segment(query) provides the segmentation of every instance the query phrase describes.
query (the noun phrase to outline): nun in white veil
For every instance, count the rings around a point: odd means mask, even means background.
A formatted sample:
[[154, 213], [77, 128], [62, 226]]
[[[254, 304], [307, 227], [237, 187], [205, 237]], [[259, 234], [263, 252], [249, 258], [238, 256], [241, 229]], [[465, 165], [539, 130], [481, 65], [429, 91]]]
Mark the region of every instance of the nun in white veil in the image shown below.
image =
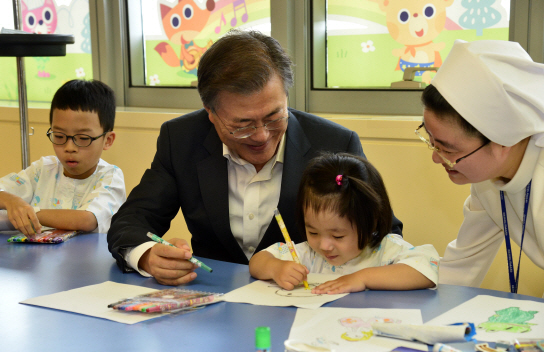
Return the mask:
[[534, 62], [518, 43], [492, 40], [471, 42], [457, 41], [433, 80], [423, 93], [424, 117], [422, 125], [415, 132], [433, 150], [432, 161], [443, 166], [450, 179], [457, 184], [471, 184], [471, 193], [464, 205], [464, 221], [455, 240], [449, 244], [441, 261], [439, 272], [439, 283], [479, 287], [505, 238], [509, 266], [510, 290], [517, 293], [520, 253], [513, 253], [509, 250], [511, 241], [515, 242], [538, 267], [544, 269], [544, 65]]

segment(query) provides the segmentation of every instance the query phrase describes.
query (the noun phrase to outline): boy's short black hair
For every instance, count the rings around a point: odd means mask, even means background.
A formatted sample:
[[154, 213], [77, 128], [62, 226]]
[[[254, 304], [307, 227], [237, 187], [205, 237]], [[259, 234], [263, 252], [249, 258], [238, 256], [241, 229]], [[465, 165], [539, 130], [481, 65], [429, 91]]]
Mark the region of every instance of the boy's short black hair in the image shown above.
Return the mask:
[[[324, 211], [329, 211], [347, 219], [357, 231], [358, 237], [358, 246], [361, 250], [367, 247], [374, 248], [379, 245], [384, 237], [390, 232], [392, 224], [392, 209], [386, 189], [381, 176], [374, 166], [363, 157], [346, 153], [324, 153], [310, 161], [303, 174], [299, 188], [296, 206], [296, 219], [302, 239], [307, 240], [304, 215], [306, 209], [317, 213]], [[337, 180], [338, 175], [342, 176], [342, 180]]]
[[455, 110], [436, 88], [436, 87], [431, 84], [426, 87], [421, 96], [421, 100], [425, 108], [433, 112], [437, 118], [455, 123], [459, 126], [470, 136], [479, 138], [484, 144], [490, 140], [486, 137], [468, 122]]
[[51, 103], [50, 116], [50, 124], [52, 124], [53, 111], [56, 109], [61, 110], [67, 110], [91, 112], [97, 112], [100, 124], [104, 132], [112, 131], [114, 127], [116, 105], [114, 91], [106, 84], [97, 80], [84, 80], [74, 79], [63, 84], [56, 92]]

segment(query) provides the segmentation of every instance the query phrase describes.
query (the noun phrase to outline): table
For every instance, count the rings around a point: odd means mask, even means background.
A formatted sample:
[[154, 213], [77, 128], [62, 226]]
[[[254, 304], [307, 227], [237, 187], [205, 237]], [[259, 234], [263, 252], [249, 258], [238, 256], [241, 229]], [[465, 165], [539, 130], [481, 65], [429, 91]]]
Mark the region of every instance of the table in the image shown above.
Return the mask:
[[[30, 298], [108, 281], [162, 289], [167, 287], [158, 284], [153, 278], [145, 278], [136, 273], [124, 274], [119, 270], [107, 248], [106, 234], [90, 234], [80, 235], [58, 245], [7, 243], [7, 236], [0, 233], [0, 329], [1, 333], [0, 346], [1, 351], [185, 351], [254, 351], [254, 329], [258, 326], [270, 326], [272, 337], [272, 352], [284, 351], [283, 342], [287, 339], [297, 309], [293, 307], [270, 307], [221, 302], [188, 314], [162, 317], [130, 325], [58, 310], [20, 304], [18, 302]], [[480, 294], [542, 302], [540, 298], [489, 290], [449, 285], [441, 285], [438, 290], [398, 291], [369, 291], [354, 293], [324, 306], [329, 307], [420, 309], [424, 322]], [[247, 266], [201, 258], [214, 269], [212, 274], [197, 269], [198, 278], [185, 286], [192, 289], [216, 292], [227, 292], [252, 282]], [[469, 343], [454, 345], [470, 351]]]

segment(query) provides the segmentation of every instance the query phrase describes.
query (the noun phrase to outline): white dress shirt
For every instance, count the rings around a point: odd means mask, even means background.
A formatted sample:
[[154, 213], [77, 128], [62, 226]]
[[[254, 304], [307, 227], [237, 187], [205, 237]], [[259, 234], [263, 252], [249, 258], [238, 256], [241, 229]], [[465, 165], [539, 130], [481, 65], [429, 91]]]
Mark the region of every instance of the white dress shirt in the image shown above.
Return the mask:
[[228, 161], [229, 211], [230, 227], [235, 238], [249, 260], [260, 242], [274, 215], [274, 211], [277, 207], [280, 196], [285, 146], [285, 135], [281, 138], [277, 154], [269, 160], [260, 171], [256, 172], [255, 166], [229, 151], [227, 146], [223, 144], [223, 155]]
[[[285, 133], [280, 142], [277, 152], [258, 173], [253, 165], [240, 157], [223, 144], [223, 155], [228, 161], [228, 179], [229, 219], [232, 233], [248, 259], [250, 259], [274, 216], [274, 211], [277, 207], [280, 195], [285, 149]], [[150, 241], [128, 250], [123, 255], [128, 265], [144, 276], [152, 276], [138, 267], [139, 260], [144, 253], [157, 243]]]

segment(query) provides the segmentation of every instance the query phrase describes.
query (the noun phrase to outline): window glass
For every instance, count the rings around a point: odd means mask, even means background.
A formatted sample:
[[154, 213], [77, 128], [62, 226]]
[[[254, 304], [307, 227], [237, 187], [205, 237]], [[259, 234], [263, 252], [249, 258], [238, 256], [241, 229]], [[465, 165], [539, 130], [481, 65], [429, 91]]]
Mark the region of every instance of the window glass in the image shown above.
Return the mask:
[[[448, 54], [455, 40], [459, 39], [470, 41], [489, 39], [508, 40], [510, 15], [510, 0], [350, 0], [326, 0], [326, 66], [326, 78], [322, 80], [314, 80], [314, 88], [347, 88], [378, 89], [389, 88], [392, 82], [402, 81], [404, 68], [414, 66], [421, 67], [432, 66], [439, 67]], [[429, 83], [435, 72], [425, 71], [417, 73], [415, 80]]]
[[[184, 1], [146, 0], [141, 2], [141, 13], [142, 23], [141, 27], [133, 24], [136, 20], [129, 17], [130, 33], [131, 38], [135, 37], [135, 33], [140, 27], [142, 32], [144, 57], [140, 59], [138, 53], [135, 49], [135, 41], [131, 40], [131, 70], [132, 86], [196, 86], [198, 62], [201, 56], [218, 38], [233, 28], [258, 30], [269, 35], [271, 30], [270, 19], [270, 0], [192, 0]], [[129, 2], [129, 15], [134, 13]]]
[[[32, 101], [51, 101], [56, 90], [66, 81], [77, 78], [92, 79], [93, 75], [92, 68], [90, 17], [88, 0], [21, 0], [21, 8], [22, 14], [21, 21], [24, 31], [31, 33], [46, 34], [70, 34], [75, 36], [75, 44], [66, 45], [66, 57], [28, 57], [24, 58], [27, 92], [27, 100]], [[16, 59], [9, 57], [0, 57], [0, 75], [2, 79], [0, 85], [0, 100], [18, 100]], [[12, 0], [0, 3], [0, 27], [14, 29]]]

